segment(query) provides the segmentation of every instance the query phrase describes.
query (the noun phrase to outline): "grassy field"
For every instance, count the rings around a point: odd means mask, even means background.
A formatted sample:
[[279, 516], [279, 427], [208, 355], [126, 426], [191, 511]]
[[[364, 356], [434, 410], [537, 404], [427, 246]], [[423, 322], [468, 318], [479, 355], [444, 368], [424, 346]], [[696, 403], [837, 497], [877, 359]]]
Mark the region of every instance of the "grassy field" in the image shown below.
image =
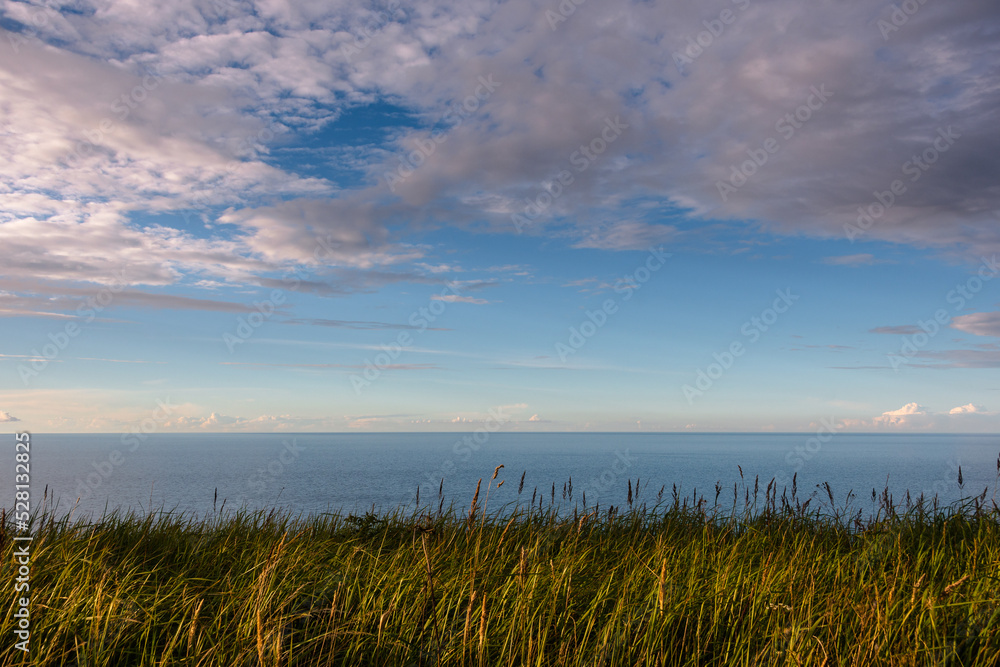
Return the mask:
[[[885, 490], [864, 513], [825, 494], [802, 500], [796, 491], [752, 485], [715, 493], [715, 498], [677, 498], [668, 493], [619, 507], [577, 507], [552, 492], [515, 506], [490, 509], [488, 497], [499, 481], [486, 478], [469, 509], [444, 508], [436, 500], [417, 511], [298, 518], [263, 512], [227, 512], [196, 520], [163, 512], [145, 516], [112, 513], [90, 524], [40, 513], [33, 526], [30, 659], [14, 648], [14, 597], [10, 584], [2, 626], [2, 664], [106, 666], [181, 665], [1000, 665], [1000, 509], [986, 493], [960, 506], [941, 508], [916, 500], [896, 504]], [[16, 569], [9, 525], [3, 535], [3, 581], [12, 582]]]

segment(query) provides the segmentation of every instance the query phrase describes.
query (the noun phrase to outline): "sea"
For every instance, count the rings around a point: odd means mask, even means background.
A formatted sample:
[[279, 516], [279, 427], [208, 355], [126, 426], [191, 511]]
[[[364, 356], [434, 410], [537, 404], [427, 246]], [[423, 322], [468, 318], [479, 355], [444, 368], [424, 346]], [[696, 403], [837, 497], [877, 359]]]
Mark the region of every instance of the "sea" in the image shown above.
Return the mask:
[[[238, 510], [276, 510], [298, 516], [416, 510], [427, 511], [450, 506], [465, 512], [480, 482], [479, 506], [502, 513], [530, 505], [555, 506], [560, 512], [627, 504], [630, 486], [634, 503], [651, 506], [678, 498], [705, 497], [707, 505], [740, 506], [756, 486], [761, 500], [770, 481], [790, 492], [794, 482], [799, 500], [814, 497], [811, 507], [831, 507], [825, 484], [829, 483], [836, 507], [871, 510], [873, 490], [879, 497], [887, 487], [897, 505], [922, 494], [945, 505], [986, 492], [988, 504], [996, 491], [1000, 460], [1000, 435], [796, 433], [490, 433], [483, 430], [471, 433], [42, 434], [30, 434], [30, 505], [88, 521], [111, 511], [174, 512], [194, 518]], [[15, 503], [15, 435], [9, 437], [7, 473], [0, 473], [0, 496], [8, 513]]]

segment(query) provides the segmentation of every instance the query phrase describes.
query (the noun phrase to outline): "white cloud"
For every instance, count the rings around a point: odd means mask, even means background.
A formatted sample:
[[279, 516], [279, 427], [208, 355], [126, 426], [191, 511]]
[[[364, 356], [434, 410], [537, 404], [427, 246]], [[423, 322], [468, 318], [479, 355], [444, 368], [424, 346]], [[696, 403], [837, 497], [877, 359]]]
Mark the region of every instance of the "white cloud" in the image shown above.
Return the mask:
[[5, 411], [0, 411], [0, 423], [13, 422], [17, 422], [21, 421], [21, 420]]
[[983, 407], [971, 403], [953, 408], [946, 412], [937, 412], [912, 401], [898, 409], [887, 411], [870, 420], [844, 419], [843, 424], [853, 430], [863, 430], [871, 428], [905, 431], [909, 430], [922, 431], [933, 429], [945, 432], [954, 431], [980, 430], [997, 426], [993, 422], [981, 421], [985, 418], [991, 420], [997, 416]]
[[950, 415], [977, 414], [989, 414], [982, 406], [978, 406], [971, 403], [953, 408], [949, 412]]
[[178, 417], [164, 422], [163, 427], [164, 431], [178, 431], [183, 432], [200, 431], [225, 432], [262, 432], [283, 431], [315, 425], [319, 420], [297, 418], [287, 415], [263, 415], [247, 418], [230, 416], [212, 412], [206, 417], [202, 416]]
[[[358, 3], [270, 0], [254, 5], [184, 1], [140, 5], [83, 0], [62, 14], [27, 2], [5, 2], [0, 11], [10, 24], [47, 16], [38, 29], [46, 44], [30, 38], [0, 62], [0, 212], [0, 258], [10, 270], [39, 279], [101, 281], [126, 264], [134, 270], [134, 284], [169, 285], [192, 273], [200, 280], [243, 280], [296, 263], [313, 265], [317, 237], [334, 239], [333, 262], [367, 271], [421, 258], [422, 250], [401, 243], [389, 229], [479, 225], [513, 234], [509, 215], [543, 192], [563, 170], [574, 177], [531, 228], [585, 248], [636, 249], [682, 234], [662, 221], [665, 214], [707, 223], [722, 219], [751, 220], [776, 232], [834, 237], [902, 173], [903, 164], [932, 144], [941, 128], [953, 127], [959, 137], [866, 233], [863, 238], [984, 254], [1000, 250], [1000, 231], [991, 212], [1000, 206], [992, 159], [1000, 150], [993, 111], [1000, 103], [993, 63], [1000, 59], [1000, 43], [991, 37], [1000, 19], [990, 4], [967, 0], [927, 5], [886, 42], [875, 24], [889, 10], [848, 3], [805, 4], [785, 0], [756, 1], [681, 72], [674, 59], [703, 28], [704, 8], [692, 3], [588, 3], [552, 32], [542, 4], [418, 0], [386, 15]], [[411, 110], [425, 127], [396, 129], [389, 143], [367, 152], [362, 182], [351, 190], [280, 167], [268, 152], [281, 144], [282, 130], [311, 131], [336, 121], [349, 106], [387, 99]], [[425, 162], [390, 193], [383, 179], [443, 115], [477, 92], [480, 76], [500, 84], [477, 108], [452, 125]], [[132, 221], [138, 213], [178, 213], [188, 207], [236, 227], [237, 233], [143, 226]], [[780, 147], [724, 202], [716, 188], [771, 137]], [[789, 137], [776, 125], [822, 87], [833, 94]], [[629, 125], [614, 141], [596, 144], [609, 118]], [[573, 156], [593, 145], [603, 147], [583, 170]], [[375, 27], [360, 53], [346, 54], [364, 27]], [[845, 265], [868, 264], [867, 252], [830, 260]], [[0, 33], [5, 50], [14, 34]]]
[[872, 423], [877, 426], [897, 427], [914, 425], [918, 421], [922, 421], [917, 418], [928, 416], [928, 413], [924, 407], [914, 402], [915, 403], [909, 403], [898, 409], [884, 412], [881, 416], [873, 418]]

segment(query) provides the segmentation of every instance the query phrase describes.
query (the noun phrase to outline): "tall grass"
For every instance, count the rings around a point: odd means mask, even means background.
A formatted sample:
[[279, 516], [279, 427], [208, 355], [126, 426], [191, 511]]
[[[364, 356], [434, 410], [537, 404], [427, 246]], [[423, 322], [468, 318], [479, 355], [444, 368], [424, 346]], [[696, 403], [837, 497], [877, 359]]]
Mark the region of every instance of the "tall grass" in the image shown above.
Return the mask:
[[[795, 490], [735, 488], [731, 495], [717, 487], [714, 500], [660, 493], [651, 506], [634, 497], [625, 507], [563, 507], [532, 502], [489, 509], [499, 469], [467, 510], [432, 502], [416, 510], [348, 515], [293, 516], [244, 510], [196, 518], [165, 512], [147, 514], [112, 512], [86, 523], [45, 511], [34, 518], [32, 556], [30, 658], [13, 648], [14, 595], [8, 586], [7, 609], [0, 623], [2, 664], [105, 666], [146, 665], [889, 665], [1000, 665], [1000, 508], [986, 494], [946, 508], [919, 500], [895, 505], [886, 489], [867, 515], [832, 497], [801, 499]], [[5, 525], [2, 566], [4, 581], [13, 581], [13, 545]]]

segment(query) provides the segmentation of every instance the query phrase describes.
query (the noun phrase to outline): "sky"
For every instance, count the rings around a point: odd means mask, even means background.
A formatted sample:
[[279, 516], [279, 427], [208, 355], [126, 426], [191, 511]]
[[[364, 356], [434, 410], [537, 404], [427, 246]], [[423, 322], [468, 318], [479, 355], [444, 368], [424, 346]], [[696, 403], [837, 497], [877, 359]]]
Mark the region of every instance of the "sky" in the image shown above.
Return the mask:
[[42, 2], [1, 0], [0, 25], [0, 428], [7, 432], [404, 431], [812, 431], [825, 428], [864, 432], [999, 432], [1000, 398], [1000, 8], [982, 0], [880, 2], [721, 0], [708, 3], [563, 0], [388, 2], [189, 0], [154, 3], [77, 0]]

